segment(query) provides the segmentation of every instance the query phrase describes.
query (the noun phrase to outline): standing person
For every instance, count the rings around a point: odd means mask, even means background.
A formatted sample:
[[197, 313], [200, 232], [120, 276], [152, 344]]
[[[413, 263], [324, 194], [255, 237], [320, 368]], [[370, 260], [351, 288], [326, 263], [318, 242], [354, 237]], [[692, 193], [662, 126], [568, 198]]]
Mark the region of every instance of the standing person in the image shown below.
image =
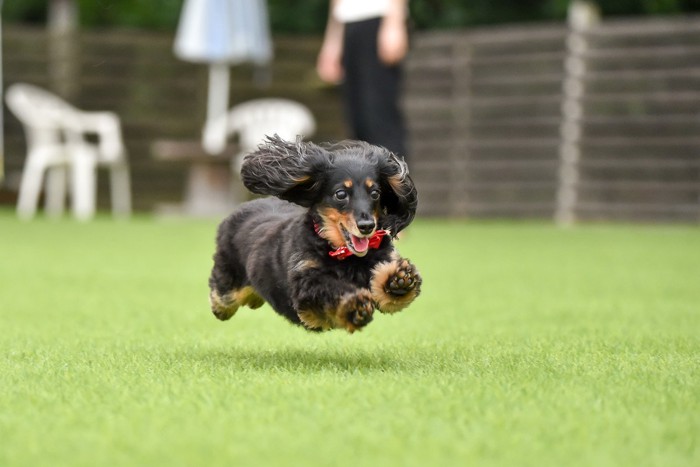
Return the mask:
[[346, 117], [354, 138], [385, 147], [401, 157], [406, 157], [406, 132], [399, 104], [401, 79], [401, 64], [408, 50], [407, 11], [407, 0], [331, 0], [329, 16], [323, 43], [317, 61], [317, 72], [322, 80], [333, 83], [343, 81], [344, 102]]

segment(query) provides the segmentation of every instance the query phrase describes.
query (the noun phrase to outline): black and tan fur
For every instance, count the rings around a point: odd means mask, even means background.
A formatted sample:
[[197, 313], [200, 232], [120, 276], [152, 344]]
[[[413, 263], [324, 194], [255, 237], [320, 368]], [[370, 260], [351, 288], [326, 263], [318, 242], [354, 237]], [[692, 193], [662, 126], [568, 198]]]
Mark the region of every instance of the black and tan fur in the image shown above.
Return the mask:
[[[209, 280], [211, 310], [220, 320], [228, 320], [242, 305], [258, 309], [266, 300], [275, 311], [294, 323], [315, 331], [342, 328], [352, 333], [371, 322], [375, 308], [384, 313], [394, 313], [407, 307], [420, 293], [421, 278], [415, 267], [394, 249], [393, 238], [413, 220], [417, 204], [417, 194], [404, 161], [385, 149], [360, 142], [348, 141], [332, 145], [318, 145], [301, 141], [289, 142], [273, 137], [244, 159], [241, 174], [245, 186], [254, 193], [274, 196], [245, 203], [219, 225], [213, 271]], [[366, 242], [379, 229], [390, 231], [376, 249], [365, 248]], [[330, 256], [329, 252], [344, 245], [355, 254], [341, 260]]]

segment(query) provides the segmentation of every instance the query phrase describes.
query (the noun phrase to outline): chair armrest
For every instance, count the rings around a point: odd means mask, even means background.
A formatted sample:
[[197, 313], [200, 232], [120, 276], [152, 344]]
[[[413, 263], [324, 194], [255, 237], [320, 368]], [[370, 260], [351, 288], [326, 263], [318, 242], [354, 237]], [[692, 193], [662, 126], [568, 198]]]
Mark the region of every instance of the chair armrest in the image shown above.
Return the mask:
[[122, 135], [121, 124], [119, 118], [115, 113], [103, 111], [93, 112], [85, 112], [82, 111], [74, 113], [64, 121], [64, 129], [66, 133], [67, 140], [75, 144], [85, 144], [85, 134], [95, 134], [98, 138], [98, 151], [100, 160], [107, 161], [112, 161], [117, 160], [123, 156], [124, 150]]

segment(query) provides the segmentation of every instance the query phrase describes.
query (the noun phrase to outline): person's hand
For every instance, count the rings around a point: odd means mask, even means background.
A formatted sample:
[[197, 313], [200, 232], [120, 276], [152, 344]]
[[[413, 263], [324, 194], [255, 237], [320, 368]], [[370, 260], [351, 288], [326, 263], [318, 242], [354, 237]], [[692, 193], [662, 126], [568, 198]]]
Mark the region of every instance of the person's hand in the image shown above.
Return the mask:
[[316, 70], [320, 79], [327, 83], [336, 84], [342, 80], [344, 75], [344, 72], [341, 61], [341, 55], [340, 51], [322, 49], [317, 59]]
[[381, 23], [378, 35], [378, 54], [379, 58], [384, 64], [389, 66], [398, 64], [405, 56], [408, 50], [408, 34], [405, 21], [387, 17], [385, 17]]

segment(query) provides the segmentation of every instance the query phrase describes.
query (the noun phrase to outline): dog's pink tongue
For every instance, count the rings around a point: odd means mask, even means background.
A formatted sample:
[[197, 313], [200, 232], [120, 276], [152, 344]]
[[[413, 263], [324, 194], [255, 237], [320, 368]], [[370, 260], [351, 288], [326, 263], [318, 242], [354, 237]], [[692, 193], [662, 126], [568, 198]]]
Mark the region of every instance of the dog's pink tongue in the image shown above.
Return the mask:
[[358, 252], [363, 252], [367, 250], [369, 245], [369, 239], [367, 238], [360, 238], [353, 235], [352, 236], [352, 241], [354, 249]]

